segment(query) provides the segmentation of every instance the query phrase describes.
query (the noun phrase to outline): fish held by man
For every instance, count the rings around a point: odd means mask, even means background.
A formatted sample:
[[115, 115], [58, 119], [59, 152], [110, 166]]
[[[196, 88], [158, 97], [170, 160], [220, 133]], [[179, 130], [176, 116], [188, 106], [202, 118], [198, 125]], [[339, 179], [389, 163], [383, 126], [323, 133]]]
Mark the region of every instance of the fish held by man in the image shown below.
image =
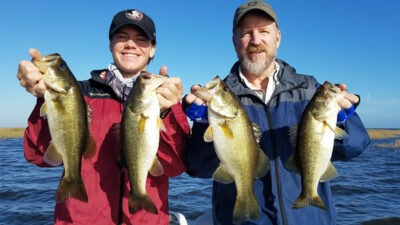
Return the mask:
[[339, 100], [344, 97], [344, 93], [338, 87], [326, 81], [317, 90], [313, 97], [308, 104], [302, 115], [299, 125], [292, 128], [290, 132], [290, 137], [292, 142], [296, 148], [294, 154], [291, 155], [286, 163], [286, 167], [291, 170], [298, 172], [301, 176], [302, 189], [300, 194], [294, 203], [293, 208], [298, 209], [309, 205], [313, 205], [322, 209], [328, 209], [316, 191], [320, 181], [324, 182], [337, 176], [337, 171], [330, 161], [332, 155], [334, 143], [334, 139], [342, 139], [348, 136], [346, 132], [340, 128], [336, 126], [338, 113], [341, 109], [338, 104]]
[[204, 135], [205, 142], [213, 142], [217, 156], [220, 160], [220, 165], [213, 174], [213, 180], [223, 183], [230, 183], [234, 182], [237, 190], [237, 194], [233, 212], [233, 223], [238, 224], [243, 223], [249, 219], [257, 219], [259, 216], [259, 209], [257, 201], [253, 191], [254, 178], [260, 178], [265, 176], [269, 170], [270, 166], [268, 158], [259, 146], [259, 139], [261, 134], [259, 126], [251, 123], [243, 107], [240, 102], [223, 81], [217, 76], [202, 87], [196, 90], [194, 94], [198, 97], [205, 100], [207, 105], [209, 126]]
[[55, 196], [56, 202], [61, 202], [66, 200], [70, 197], [84, 202], [88, 202], [87, 192], [81, 176], [81, 161], [83, 156], [87, 159], [91, 158], [95, 153], [96, 146], [89, 132], [88, 109], [85, 102], [77, 81], [65, 62], [59, 54], [53, 54], [33, 59], [33, 63], [43, 74], [43, 80], [46, 86], [44, 97], [45, 101], [41, 107], [39, 114], [47, 119], [52, 140], [44, 155], [44, 161], [53, 166], [57, 166], [63, 164], [65, 173], [61, 180]]
[[122, 153], [123, 159], [128, 171], [128, 175], [130, 186], [129, 209], [130, 213], [132, 214], [140, 210], [144, 210], [154, 214], [158, 214], [157, 208], [152, 200], [148, 195], [146, 191], [146, 182], [148, 173], [154, 176], [159, 176], [164, 173], [163, 168], [156, 155], [159, 145], [160, 130], [165, 131], [164, 125], [160, 117], [160, 109], [158, 99], [156, 93], [156, 89], [169, 77], [165, 75], [156, 75], [146, 72], [142, 72], [133, 86], [124, 107], [121, 124], [121, 135]]

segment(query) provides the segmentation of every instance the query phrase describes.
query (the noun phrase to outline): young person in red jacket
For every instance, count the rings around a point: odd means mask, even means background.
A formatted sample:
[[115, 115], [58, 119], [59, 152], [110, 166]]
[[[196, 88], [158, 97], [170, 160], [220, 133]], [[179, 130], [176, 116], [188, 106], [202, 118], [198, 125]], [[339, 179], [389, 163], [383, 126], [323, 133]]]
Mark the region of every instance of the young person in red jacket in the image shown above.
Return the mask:
[[[157, 215], [141, 210], [133, 214], [129, 213], [128, 200], [130, 189], [126, 170], [122, 167], [119, 159], [121, 143], [115, 133], [115, 129], [121, 121], [121, 115], [125, 101], [137, 76], [141, 71], [145, 71], [148, 64], [154, 56], [156, 48], [156, 38], [155, 25], [151, 18], [138, 10], [133, 9], [119, 12], [114, 17], [109, 30], [110, 48], [114, 61], [107, 69], [91, 71], [91, 79], [79, 82], [87, 105], [92, 109], [90, 132], [94, 139], [97, 147], [95, 156], [88, 160], [82, 160], [81, 175], [86, 188], [89, 201], [87, 203], [71, 198], [63, 202], [56, 203], [54, 218], [54, 224], [169, 224], [168, 205], [168, 178], [180, 175], [185, 169], [182, 157], [186, 144], [189, 128], [185, 114], [181, 110], [180, 100], [183, 92], [182, 84], [179, 78], [169, 77], [156, 91], [166, 132], [161, 132], [159, 148], [157, 155], [164, 169], [164, 174], [157, 177], [148, 175], [146, 187], [147, 192], [159, 211]], [[44, 101], [43, 97], [46, 87], [42, 79], [43, 75], [30, 61], [22, 60], [19, 65], [17, 76], [21, 84], [28, 92], [37, 97], [37, 103], [28, 121], [28, 125], [24, 137], [24, 150], [27, 161], [41, 167], [50, 167], [42, 158], [51, 140], [47, 121], [40, 116], [40, 108]], [[30, 49], [29, 53], [34, 58], [41, 57], [41, 53], [35, 49]], [[168, 69], [164, 66], [160, 70], [160, 74], [166, 74]]]

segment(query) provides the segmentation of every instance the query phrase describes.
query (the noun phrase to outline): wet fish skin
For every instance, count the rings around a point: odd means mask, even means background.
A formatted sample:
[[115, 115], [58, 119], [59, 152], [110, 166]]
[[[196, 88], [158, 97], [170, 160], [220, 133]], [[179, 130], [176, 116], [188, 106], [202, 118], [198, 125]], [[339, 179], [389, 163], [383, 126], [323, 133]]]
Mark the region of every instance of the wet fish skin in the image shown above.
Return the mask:
[[140, 210], [144, 210], [154, 214], [158, 214], [158, 210], [154, 203], [148, 195], [146, 191], [146, 182], [149, 171], [154, 176], [161, 176], [164, 172], [162, 166], [156, 156], [159, 144], [159, 140], [160, 130], [166, 130], [159, 116], [160, 112], [159, 103], [155, 92], [156, 88], [162, 84], [168, 77], [164, 75], [158, 75], [142, 72], [138, 79], [134, 85], [125, 105], [122, 116], [121, 125], [121, 133], [122, 155], [128, 171], [128, 176], [131, 190], [129, 200], [129, 211], [132, 214]]
[[89, 129], [86, 104], [76, 79], [65, 62], [59, 54], [52, 54], [39, 58], [35, 59], [31, 62], [43, 73], [43, 80], [46, 86], [46, 90], [44, 94], [45, 101], [41, 108], [41, 116], [45, 116], [47, 119], [52, 140], [44, 156], [44, 160], [51, 165], [56, 166], [64, 164], [65, 174], [61, 180], [55, 196], [56, 202], [61, 202], [66, 200], [70, 197], [77, 199], [84, 202], [88, 202], [86, 189], [81, 176], [81, 159], [83, 154], [87, 160], [95, 154], [95, 144], [90, 134]]
[[334, 138], [343, 138], [347, 137], [346, 132], [336, 126], [337, 115], [340, 110], [338, 102], [343, 96], [343, 92], [337, 87], [326, 81], [319, 87], [303, 113], [299, 126], [291, 129], [291, 138], [296, 147], [295, 153], [289, 158], [286, 164], [288, 169], [298, 172], [301, 176], [302, 189], [300, 195], [293, 204], [293, 208], [298, 209], [309, 205], [313, 205], [326, 210], [326, 206], [318, 194], [317, 189], [319, 183], [333, 178], [337, 176], [337, 171], [330, 161], [332, 154], [334, 142]]
[[233, 222], [240, 225], [249, 219], [257, 219], [259, 215], [258, 203], [253, 191], [254, 178], [260, 178], [266, 175], [270, 166], [268, 158], [259, 146], [260, 131], [257, 125], [251, 123], [244, 109], [235, 95], [230, 90], [224, 82], [217, 76], [202, 87], [196, 90], [195, 95], [203, 99], [207, 102], [208, 118], [210, 124], [204, 135], [205, 142], [213, 142], [217, 156], [220, 160], [220, 165], [213, 174], [213, 179], [222, 183], [228, 183], [235, 182], [237, 193], [233, 214]]

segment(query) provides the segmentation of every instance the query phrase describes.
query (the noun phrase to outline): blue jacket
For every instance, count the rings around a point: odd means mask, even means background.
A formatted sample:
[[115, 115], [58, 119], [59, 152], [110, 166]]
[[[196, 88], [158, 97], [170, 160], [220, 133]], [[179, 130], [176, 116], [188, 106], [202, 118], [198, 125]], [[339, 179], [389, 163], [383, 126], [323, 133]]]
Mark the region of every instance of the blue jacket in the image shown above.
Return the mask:
[[[289, 141], [289, 129], [293, 126], [299, 124], [302, 113], [315, 92], [319, 84], [314, 77], [297, 74], [296, 70], [282, 60], [276, 59], [280, 66], [280, 70], [278, 74], [279, 83], [276, 87], [268, 106], [239, 79], [239, 63], [235, 64], [224, 81], [239, 98], [251, 121], [257, 123], [261, 128], [262, 134], [260, 143], [261, 147], [270, 160], [270, 170], [266, 176], [260, 179], [256, 179], [254, 183], [254, 191], [259, 204], [260, 216], [256, 221], [250, 220], [244, 224], [279, 224], [290, 225], [294, 224], [321, 225], [336, 223], [336, 213], [329, 182], [319, 183], [318, 192], [323, 201], [329, 209], [325, 210], [312, 206], [308, 206], [300, 209], [292, 209], [292, 205], [301, 192], [301, 178], [298, 174], [286, 169], [284, 165], [294, 150]], [[220, 163], [214, 151], [213, 143], [206, 143], [203, 139], [204, 130], [208, 127], [208, 123], [194, 123], [187, 153], [188, 175], [203, 178], [210, 178]], [[347, 160], [360, 155], [370, 142], [367, 132], [358, 115], [355, 113], [341, 125], [350, 137], [340, 141], [335, 141], [335, 145], [332, 160]], [[236, 195], [236, 189], [234, 184], [224, 184], [213, 181], [212, 201], [214, 224], [232, 224], [232, 216]]]

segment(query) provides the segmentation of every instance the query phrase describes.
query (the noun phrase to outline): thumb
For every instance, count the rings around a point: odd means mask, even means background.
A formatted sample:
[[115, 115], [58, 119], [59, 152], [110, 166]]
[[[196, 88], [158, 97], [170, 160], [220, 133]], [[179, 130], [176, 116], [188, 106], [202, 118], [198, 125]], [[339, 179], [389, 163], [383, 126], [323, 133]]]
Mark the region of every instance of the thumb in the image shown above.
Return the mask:
[[166, 66], [162, 66], [160, 69], [160, 70], [159, 74], [162, 75], [167, 75], [167, 67]]
[[29, 50], [29, 54], [31, 55], [32, 59], [34, 59], [42, 57], [42, 54], [36, 49], [32, 48], [30, 49]]

